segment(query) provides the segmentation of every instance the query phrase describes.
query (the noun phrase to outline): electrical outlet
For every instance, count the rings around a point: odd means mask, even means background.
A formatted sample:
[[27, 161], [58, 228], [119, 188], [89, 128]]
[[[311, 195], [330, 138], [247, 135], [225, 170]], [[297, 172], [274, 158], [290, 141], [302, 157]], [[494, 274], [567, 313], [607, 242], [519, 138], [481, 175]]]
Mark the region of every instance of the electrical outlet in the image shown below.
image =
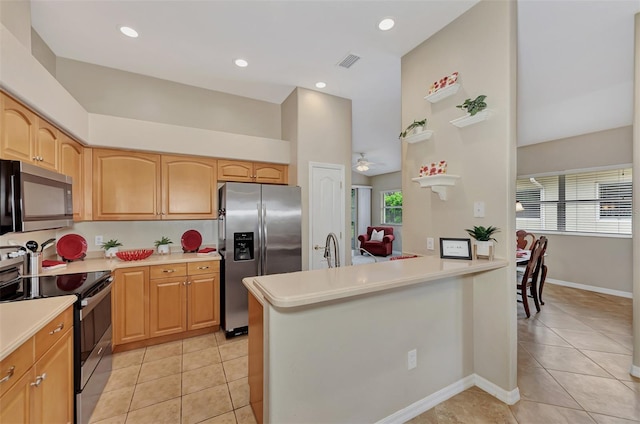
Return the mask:
[[475, 201], [474, 204], [474, 217], [481, 217], [479, 218], [485, 217], [485, 202], [483, 201]]
[[407, 359], [407, 363], [408, 371], [417, 367], [417, 349], [413, 349], [413, 350], [408, 351]]
[[435, 249], [434, 244], [434, 238], [430, 237], [428, 238], [427, 239], [427, 249], [429, 250], [433, 250]]
[[102, 246], [103, 242], [103, 236], [101, 235], [96, 235], [95, 238], [95, 245], [98, 246]]

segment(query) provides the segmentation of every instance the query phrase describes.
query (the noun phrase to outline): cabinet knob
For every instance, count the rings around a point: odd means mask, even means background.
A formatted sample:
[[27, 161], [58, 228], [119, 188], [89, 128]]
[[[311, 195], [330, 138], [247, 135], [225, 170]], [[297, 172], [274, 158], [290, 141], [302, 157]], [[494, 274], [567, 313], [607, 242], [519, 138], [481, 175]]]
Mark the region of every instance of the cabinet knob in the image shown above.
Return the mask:
[[42, 381], [46, 379], [46, 373], [44, 373], [41, 375], [36, 377], [36, 378], [35, 382], [30, 383], [31, 386], [38, 387], [42, 382]]
[[60, 332], [64, 327], [64, 323], [60, 323], [55, 329], [49, 332], [50, 335], [54, 335], [56, 333]]
[[6, 375], [1, 379], [0, 378], [0, 383], [3, 383], [9, 380], [13, 375], [15, 370], [15, 366], [11, 366], [8, 371]]

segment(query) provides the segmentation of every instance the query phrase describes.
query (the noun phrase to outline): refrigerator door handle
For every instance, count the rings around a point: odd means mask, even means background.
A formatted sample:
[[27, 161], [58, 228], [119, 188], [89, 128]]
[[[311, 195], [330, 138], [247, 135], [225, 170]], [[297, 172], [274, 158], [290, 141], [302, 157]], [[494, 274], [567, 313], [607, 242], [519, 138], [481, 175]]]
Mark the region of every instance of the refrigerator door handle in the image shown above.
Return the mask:
[[267, 214], [266, 205], [262, 204], [262, 223], [263, 241], [261, 245], [262, 268], [261, 273], [262, 275], [266, 275], [267, 271], [267, 247], [266, 249], [267, 241]]
[[258, 249], [258, 253], [257, 258], [258, 256], [257, 269], [258, 275], [263, 275], [262, 269], [263, 269], [262, 244], [264, 244], [263, 235], [263, 224], [262, 207], [261, 203], [257, 203], [258, 225], [257, 237], [258, 239], [257, 247], [253, 247]]

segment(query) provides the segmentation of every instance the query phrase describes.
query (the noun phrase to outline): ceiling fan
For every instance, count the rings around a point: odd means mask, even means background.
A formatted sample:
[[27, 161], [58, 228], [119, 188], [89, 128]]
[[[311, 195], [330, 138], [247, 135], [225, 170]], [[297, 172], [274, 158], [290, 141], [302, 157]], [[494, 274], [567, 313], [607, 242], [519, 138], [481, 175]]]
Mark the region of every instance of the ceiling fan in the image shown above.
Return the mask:
[[354, 167], [357, 171], [362, 172], [369, 170], [370, 166], [375, 165], [375, 163], [371, 162], [369, 162], [366, 158], [364, 153], [360, 153], [360, 158], [358, 158], [356, 163]]

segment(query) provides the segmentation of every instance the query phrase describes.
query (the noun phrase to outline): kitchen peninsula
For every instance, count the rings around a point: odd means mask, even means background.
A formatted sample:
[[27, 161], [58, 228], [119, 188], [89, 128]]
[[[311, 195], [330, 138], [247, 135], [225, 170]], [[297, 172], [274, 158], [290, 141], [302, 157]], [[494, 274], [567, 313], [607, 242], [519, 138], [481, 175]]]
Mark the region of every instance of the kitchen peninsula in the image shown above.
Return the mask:
[[476, 284], [501, 284], [498, 277], [509, 262], [500, 259], [467, 261], [444, 260], [434, 257], [421, 257], [405, 260], [243, 279], [249, 291], [249, 381], [252, 407], [259, 422], [271, 423], [320, 422], [398, 422], [411, 418], [450, 396], [476, 384], [487, 390], [493, 385], [475, 374], [479, 355], [474, 346], [474, 327], [478, 325], [473, 298]]

